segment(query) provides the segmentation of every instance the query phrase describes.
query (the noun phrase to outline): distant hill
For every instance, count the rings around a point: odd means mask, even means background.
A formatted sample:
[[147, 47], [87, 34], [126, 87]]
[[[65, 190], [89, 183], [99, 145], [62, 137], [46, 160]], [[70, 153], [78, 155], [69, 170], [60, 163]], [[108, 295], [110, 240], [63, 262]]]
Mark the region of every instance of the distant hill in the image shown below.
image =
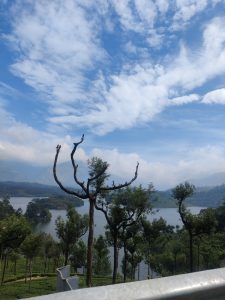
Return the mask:
[[55, 186], [46, 185], [37, 183], [21, 182], [0, 182], [0, 196], [6, 195], [6, 194], [12, 197], [44, 197], [56, 195], [65, 195], [65, 194], [59, 187]]
[[[220, 206], [223, 202], [225, 198], [225, 186], [224, 184], [219, 186], [213, 187], [202, 187], [196, 188], [196, 191], [193, 196], [187, 199], [186, 204], [189, 206], [215, 207], [216, 207]], [[153, 200], [153, 206], [156, 207], [176, 207], [176, 203], [174, 199], [172, 197], [172, 190], [168, 190], [166, 191], [157, 191], [154, 193]]]
[[[0, 182], [0, 197], [7, 194], [12, 197], [48, 197], [57, 195], [61, 196], [65, 196], [65, 194], [59, 187], [55, 186], [40, 184], [36, 183], [22, 182], [11, 182]], [[188, 206], [216, 207], [220, 206], [225, 198], [225, 185], [221, 185], [211, 188], [207, 187], [203, 187], [197, 188], [195, 194], [190, 198], [188, 198], [186, 202]], [[152, 203], [154, 207], [176, 207], [176, 203], [172, 197], [172, 190], [165, 191], [156, 191], [153, 195], [152, 199]]]
[[[34, 183], [32, 182], [48, 185], [56, 185], [55, 180], [54, 182], [52, 167], [53, 169], [53, 161], [51, 166], [40, 166], [34, 165], [24, 162], [12, 161], [8, 161], [0, 160], [0, 182], [6, 181], [15, 182], [27, 182]], [[63, 163], [59, 163], [57, 167], [57, 172], [60, 179], [67, 185], [73, 186], [74, 184], [73, 175], [73, 171], [72, 166], [70, 161]], [[78, 161], [78, 174], [79, 178], [84, 179], [87, 177], [87, 166], [84, 162]]]
[[207, 176], [204, 176], [200, 178], [196, 178], [189, 180], [187, 181], [189, 181], [197, 186], [204, 186], [212, 187], [219, 186], [225, 184], [225, 172], [219, 172], [217, 173], [211, 174]]

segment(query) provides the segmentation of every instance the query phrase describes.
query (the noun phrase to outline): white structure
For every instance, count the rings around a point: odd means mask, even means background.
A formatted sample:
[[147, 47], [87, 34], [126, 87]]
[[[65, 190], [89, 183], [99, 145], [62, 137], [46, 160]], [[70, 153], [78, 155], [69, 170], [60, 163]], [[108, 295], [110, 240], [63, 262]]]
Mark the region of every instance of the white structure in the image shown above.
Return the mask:
[[61, 292], [65, 291], [74, 290], [79, 288], [79, 280], [78, 276], [70, 276], [70, 265], [65, 266], [60, 268], [55, 269], [57, 270], [57, 283], [56, 290], [57, 292]]
[[225, 300], [225, 268], [221, 268], [219, 269], [192, 273], [167, 277], [134, 282], [129, 283], [112, 285], [90, 288], [80, 289], [38, 297], [28, 298], [31, 300], [57, 300], [61, 299], [66, 300], [133, 300], [141, 299], [150, 300]]

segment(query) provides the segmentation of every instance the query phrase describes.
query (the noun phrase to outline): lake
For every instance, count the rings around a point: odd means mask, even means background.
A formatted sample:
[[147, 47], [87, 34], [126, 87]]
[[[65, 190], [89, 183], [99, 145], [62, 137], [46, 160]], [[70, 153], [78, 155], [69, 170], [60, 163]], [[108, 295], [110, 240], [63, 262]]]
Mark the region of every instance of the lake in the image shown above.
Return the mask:
[[[176, 225], [181, 226], [182, 224], [177, 208], [161, 208], [154, 210], [154, 214], [149, 214], [147, 218], [152, 221], [154, 219], [158, 219], [162, 217], [166, 220], [169, 225], [176, 226]], [[55, 221], [59, 215], [64, 219], [66, 218], [66, 210], [50, 210], [52, 217], [51, 221], [47, 224], [41, 224], [36, 227], [37, 232], [44, 232], [52, 235], [57, 240], [55, 229]], [[105, 218], [102, 212], [95, 210], [95, 237], [97, 237], [101, 234], [104, 235], [106, 222]], [[25, 212], [27, 205], [34, 197], [11, 197], [10, 202], [15, 209], [21, 208]], [[83, 215], [83, 214], [88, 213], [89, 203], [88, 201], [84, 201], [84, 206], [75, 208], [79, 213]], [[147, 266], [141, 263], [140, 274], [140, 279], [146, 279], [147, 275]], [[206, 207], [189, 207], [190, 211], [194, 214], [199, 214], [200, 210]], [[121, 252], [119, 259], [119, 266], [122, 259], [122, 254]], [[84, 240], [87, 240], [87, 233], [84, 237]], [[112, 249], [110, 249], [111, 258], [112, 256]]]
[[[177, 208], [160, 208], [154, 210], [154, 214], [149, 214], [148, 217], [149, 220], [158, 219], [162, 217], [166, 220], [168, 224], [174, 226], [178, 225], [181, 226], [182, 224]], [[64, 220], [66, 217], [66, 210], [50, 210], [52, 217], [51, 221], [47, 224], [43, 224], [38, 226], [38, 231], [43, 231], [50, 234], [56, 239], [55, 226], [55, 221], [58, 216], [61, 216]], [[104, 234], [105, 230], [104, 227], [106, 224], [105, 218], [102, 212], [95, 210], [95, 236], [102, 234]], [[21, 208], [25, 212], [27, 205], [34, 197], [11, 197], [10, 202], [15, 209]], [[75, 208], [81, 214], [88, 213], [89, 203], [88, 201], [84, 201], [84, 206]], [[189, 207], [190, 211], [194, 214], [199, 214], [200, 210], [206, 207]]]

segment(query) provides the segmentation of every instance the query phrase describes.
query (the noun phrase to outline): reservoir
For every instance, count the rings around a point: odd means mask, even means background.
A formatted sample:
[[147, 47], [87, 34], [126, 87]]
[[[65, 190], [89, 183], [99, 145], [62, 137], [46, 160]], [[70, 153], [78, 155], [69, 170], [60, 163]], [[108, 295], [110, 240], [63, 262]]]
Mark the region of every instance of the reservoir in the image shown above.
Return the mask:
[[[177, 226], [182, 226], [182, 224], [177, 208], [158, 208], [153, 210], [153, 213], [147, 215], [147, 219], [151, 221], [155, 219], [159, 219], [161, 217], [166, 220], [168, 225]], [[60, 216], [64, 219], [66, 219], [66, 210], [50, 210], [52, 217], [50, 222], [46, 224], [41, 224], [37, 225], [36, 230], [38, 232], [44, 232], [48, 234], [51, 234], [54, 239], [57, 239], [55, 228], [55, 222], [58, 216]], [[104, 214], [100, 211], [95, 210], [95, 221], [94, 236], [97, 237], [100, 235], [104, 235], [105, 231], [106, 220], [105, 219]], [[32, 201], [33, 197], [11, 197], [10, 202], [15, 209], [21, 208], [25, 213], [28, 202]], [[84, 205], [81, 207], [76, 207], [77, 212], [81, 214], [88, 214], [89, 205], [89, 201], [84, 201]], [[140, 274], [140, 279], [147, 279], [147, 266], [143, 263], [141, 263]], [[206, 207], [189, 207], [192, 214], [197, 214]], [[122, 251], [120, 251], [119, 260], [119, 267], [122, 259]], [[112, 248], [110, 248], [110, 254], [112, 259]], [[86, 242], [87, 238], [87, 234], [83, 238]]]

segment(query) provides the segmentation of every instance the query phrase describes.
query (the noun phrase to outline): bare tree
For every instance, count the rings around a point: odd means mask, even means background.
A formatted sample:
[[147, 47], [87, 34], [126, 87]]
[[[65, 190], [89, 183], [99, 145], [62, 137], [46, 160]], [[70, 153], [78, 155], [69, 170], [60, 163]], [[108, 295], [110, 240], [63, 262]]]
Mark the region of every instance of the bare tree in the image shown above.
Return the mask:
[[57, 176], [56, 168], [61, 145], [57, 145], [56, 149], [56, 153], [54, 162], [53, 171], [54, 178], [56, 182], [62, 190], [68, 194], [73, 195], [79, 198], [89, 200], [89, 224], [87, 258], [87, 270], [86, 283], [88, 287], [92, 286], [92, 266], [93, 248], [94, 226], [94, 211], [96, 203], [98, 196], [103, 194], [109, 191], [117, 190], [129, 186], [137, 177], [138, 173], [138, 169], [139, 163], [137, 163], [135, 172], [134, 176], [130, 181], [123, 184], [119, 184], [117, 185], [113, 182], [111, 186], [105, 185], [105, 181], [109, 176], [106, 172], [109, 166], [109, 163], [103, 161], [99, 158], [94, 158], [88, 162], [89, 166], [89, 177], [86, 182], [78, 180], [77, 173], [78, 166], [75, 162], [74, 155], [76, 151], [78, 146], [82, 143], [84, 139], [84, 135], [82, 135], [80, 142], [74, 143], [73, 149], [71, 153], [71, 160], [73, 168], [73, 175], [75, 183], [80, 187], [80, 191], [76, 190], [76, 191], [70, 189], [64, 186], [60, 181]]

